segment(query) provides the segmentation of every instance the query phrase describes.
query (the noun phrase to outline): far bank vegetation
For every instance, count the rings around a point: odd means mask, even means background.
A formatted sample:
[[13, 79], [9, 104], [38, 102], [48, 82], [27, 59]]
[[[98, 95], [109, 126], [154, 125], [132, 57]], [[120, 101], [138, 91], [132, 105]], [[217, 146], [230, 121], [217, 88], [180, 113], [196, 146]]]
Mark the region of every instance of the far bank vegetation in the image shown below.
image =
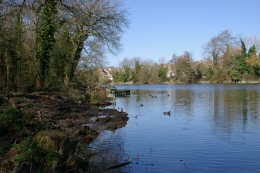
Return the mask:
[[169, 62], [165, 63], [163, 62], [157, 63], [150, 61], [145, 61], [140, 58], [134, 58], [130, 59], [126, 58], [122, 61], [120, 68], [113, 69], [113, 81], [116, 83], [139, 83], [143, 84], [152, 83], [164, 83], [168, 82], [179, 83], [218, 83], [259, 82], [260, 72], [260, 57], [259, 50], [260, 42], [255, 38], [248, 37], [244, 38], [238, 38], [232, 35], [232, 34], [229, 30], [225, 30], [216, 36], [212, 38], [203, 46], [203, 50], [205, 58], [199, 61], [195, 61], [193, 58], [192, 53], [186, 51], [181, 55], [178, 56], [174, 54]]

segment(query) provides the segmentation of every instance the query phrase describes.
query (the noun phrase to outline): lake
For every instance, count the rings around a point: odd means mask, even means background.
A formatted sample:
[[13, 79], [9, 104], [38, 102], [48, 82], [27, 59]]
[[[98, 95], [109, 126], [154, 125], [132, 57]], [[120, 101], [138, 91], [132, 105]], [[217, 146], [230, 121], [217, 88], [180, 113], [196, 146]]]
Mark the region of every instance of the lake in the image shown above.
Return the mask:
[[[120, 97], [116, 98], [116, 104], [112, 107], [129, 113], [129, 120], [126, 126], [113, 132], [104, 131], [89, 147], [95, 149], [100, 152], [91, 160], [91, 167], [92, 172], [101, 172], [105, 169], [110, 167], [130, 160], [132, 163], [119, 169], [111, 170], [105, 172], [118, 172], [141, 173], [145, 172], [154, 173], [200, 173], [204, 172], [209, 173], [230, 172], [239, 173], [243, 173], [247, 172], [254, 173], [260, 172], [260, 84], [240, 85], [224, 85], [202, 84], [186, 85], [116, 85], [117, 89], [130, 89], [132, 94], [128, 97]], [[164, 115], [168, 111], [172, 113], [169, 115]]]

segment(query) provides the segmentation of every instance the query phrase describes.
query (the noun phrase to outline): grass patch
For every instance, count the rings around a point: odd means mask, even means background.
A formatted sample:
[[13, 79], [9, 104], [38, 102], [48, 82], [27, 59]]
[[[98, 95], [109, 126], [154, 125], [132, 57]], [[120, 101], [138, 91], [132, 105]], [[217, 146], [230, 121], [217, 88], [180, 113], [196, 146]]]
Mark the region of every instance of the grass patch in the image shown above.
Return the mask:
[[26, 110], [27, 109], [31, 109], [35, 107], [35, 105], [31, 103], [29, 103], [25, 105]]

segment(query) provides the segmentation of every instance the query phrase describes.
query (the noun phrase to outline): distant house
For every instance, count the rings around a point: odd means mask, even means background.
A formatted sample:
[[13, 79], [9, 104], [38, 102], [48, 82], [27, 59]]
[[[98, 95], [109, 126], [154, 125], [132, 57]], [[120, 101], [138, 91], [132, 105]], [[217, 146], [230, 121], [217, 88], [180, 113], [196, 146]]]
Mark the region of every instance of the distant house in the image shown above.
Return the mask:
[[102, 68], [98, 69], [98, 70], [100, 74], [101, 75], [107, 78], [107, 79], [112, 81], [113, 79], [113, 77], [111, 73], [112, 69], [111, 68], [105, 69], [107, 68]]
[[174, 72], [169, 70], [167, 73], [166, 77], [169, 78], [171, 78], [175, 76], [175, 73]]
[[169, 63], [168, 65], [168, 70], [166, 76], [167, 78], [171, 78], [175, 76], [175, 74], [173, 70], [170, 65]]

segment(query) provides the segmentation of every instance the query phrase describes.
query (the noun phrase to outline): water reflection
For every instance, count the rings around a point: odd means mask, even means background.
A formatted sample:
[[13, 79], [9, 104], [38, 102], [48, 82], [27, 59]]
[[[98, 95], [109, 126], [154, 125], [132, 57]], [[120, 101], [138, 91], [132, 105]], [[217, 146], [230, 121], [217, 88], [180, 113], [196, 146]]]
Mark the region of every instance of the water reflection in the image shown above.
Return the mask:
[[[93, 167], [99, 171], [114, 164], [122, 163], [126, 160], [131, 160], [132, 164], [118, 170], [114, 170], [114, 172], [170, 172], [260, 172], [260, 166], [258, 162], [260, 159], [260, 122], [258, 116], [260, 109], [259, 101], [260, 101], [259, 89], [260, 85], [128, 85], [117, 86], [123, 89], [129, 89], [134, 93], [129, 97], [117, 98], [117, 107], [122, 108], [129, 113], [130, 119], [126, 127], [118, 130], [114, 133], [105, 133], [95, 142], [90, 146], [98, 149], [101, 153], [93, 160], [99, 160], [98, 165], [103, 165], [102, 168]], [[172, 111], [171, 116], [166, 116], [162, 113], [166, 111]]]
[[217, 127], [218, 128], [224, 132], [228, 133], [232, 133], [233, 126], [243, 127], [238, 129], [246, 131], [249, 122], [247, 121], [250, 121], [250, 125], [257, 122], [257, 113], [259, 112], [258, 99], [259, 99], [257, 90], [249, 90], [245, 89], [237, 90], [224, 90], [214, 89], [214, 120]]
[[183, 115], [192, 115], [192, 113], [191, 113], [194, 107], [194, 105], [193, 107], [195, 97], [194, 95], [194, 91], [190, 90], [177, 90], [173, 93], [172, 93], [174, 97], [174, 100], [171, 101], [174, 103], [174, 107], [175, 111], [180, 112], [186, 113]]
[[[99, 173], [103, 172], [116, 173], [120, 171], [116, 169], [114, 170], [109, 170], [111, 167], [119, 164], [130, 159], [127, 153], [125, 153], [124, 148], [124, 142], [123, 135], [119, 133], [115, 133], [107, 131], [102, 134], [96, 139], [95, 143], [91, 144], [88, 148], [93, 149], [98, 149], [98, 153], [91, 157], [90, 162], [89, 168], [89, 172], [94, 173]], [[128, 171], [121, 170], [121, 172], [123, 173]]]

